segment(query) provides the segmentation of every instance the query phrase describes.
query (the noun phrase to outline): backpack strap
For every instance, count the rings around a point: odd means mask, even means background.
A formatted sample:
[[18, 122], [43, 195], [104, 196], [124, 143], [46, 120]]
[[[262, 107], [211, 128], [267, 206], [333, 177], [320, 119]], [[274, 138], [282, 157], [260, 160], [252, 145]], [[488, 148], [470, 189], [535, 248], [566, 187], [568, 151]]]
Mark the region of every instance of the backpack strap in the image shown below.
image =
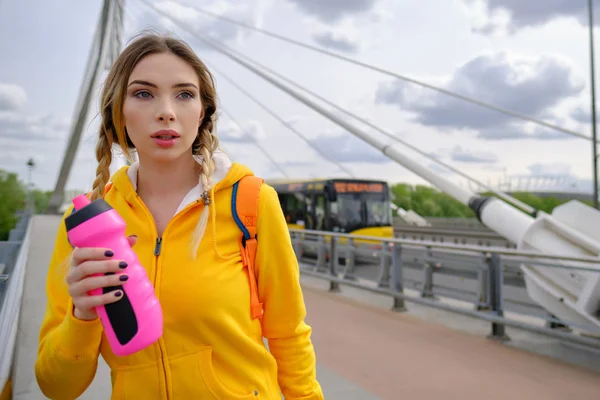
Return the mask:
[[240, 240], [240, 248], [244, 267], [247, 267], [250, 287], [250, 296], [251, 314], [253, 319], [261, 318], [263, 313], [263, 305], [259, 300], [255, 260], [257, 249], [257, 227], [259, 196], [260, 188], [264, 180], [255, 176], [245, 176], [233, 185], [232, 198], [232, 214], [235, 221], [242, 233]]

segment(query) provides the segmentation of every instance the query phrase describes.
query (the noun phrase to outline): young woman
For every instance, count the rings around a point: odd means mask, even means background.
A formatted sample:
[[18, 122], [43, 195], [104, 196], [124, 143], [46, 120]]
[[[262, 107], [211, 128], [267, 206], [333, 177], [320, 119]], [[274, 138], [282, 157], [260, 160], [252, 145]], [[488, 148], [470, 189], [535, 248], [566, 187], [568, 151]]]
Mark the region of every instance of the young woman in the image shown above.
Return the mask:
[[[214, 84], [210, 72], [183, 41], [146, 33], [133, 41], [123, 52], [110, 71], [102, 93], [101, 110], [102, 120], [96, 152], [98, 163], [91, 199], [103, 198], [124, 218], [132, 246], [154, 285], [164, 316], [163, 335], [156, 343], [132, 355], [117, 358], [106, 339], [94, 307], [121, 301], [123, 293], [118, 289], [99, 296], [87, 295], [92, 288], [121, 286], [128, 278], [124, 261], [116, 259], [110, 248], [72, 248], [67, 239], [64, 223], [60, 226], [47, 277], [48, 303], [40, 334], [40, 342], [35, 370], [40, 389], [51, 399], [75, 399], [85, 391], [94, 378], [99, 353], [111, 367], [112, 399], [166, 399], [171, 400], [216, 399], [222, 400], [263, 399], [323, 399], [322, 391], [316, 379], [314, 350], [310, 339], [311, 329], [304, 321], [306, 312], [299, 280], [299, 269], [276, 192], [264, 183], [261, 187], [258, 200], [256, 270], [253, 278], [243, 262], [240, 241], [241, 232], [232, 213], [232, 187], [243, 177], [253, 175], [247, 167], [231, 162], [219, 149], [215, 128], [217, 104]], [[139, 161], [108, 176], [113, 144], [120, 146], [127, 156], [134, 148]], [[256, 317], [251, 299], [251, 283], [254, 278], [263, 313], [261, 318]], [[268, 339], [269, 350], [264, 346], [263, 337]]]

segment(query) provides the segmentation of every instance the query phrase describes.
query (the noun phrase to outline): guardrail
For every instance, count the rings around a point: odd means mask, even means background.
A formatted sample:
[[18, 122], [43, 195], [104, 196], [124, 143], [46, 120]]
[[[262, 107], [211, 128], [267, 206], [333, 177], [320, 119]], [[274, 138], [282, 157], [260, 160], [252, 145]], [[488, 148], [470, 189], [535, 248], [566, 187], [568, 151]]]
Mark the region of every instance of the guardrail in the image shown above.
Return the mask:
[[[464, 230], [492, 232], [489, 228], [481, 223], [477, 218], [447, 217], [424, 217], [427, 222], [431, 224], [430, 228], [437, 229], [457, 229]], [[408, 223], [400, 216], [393, 216], [394, 226], [415, 226]]]
[[[574, 334], [565, 325], [591, 333], [600, 337], [600, 330], [591, 326], [582, 327], [568, 321], [561, 321], [550, 315], [528, 296], [519, 266], [525, 264], [551, 268], [565, 268], [561, 263], [569, 260], [582, 265], [568, 268], [597, 272], [600, 259], [593, 257], [564, 257], [497, 247], [486, 247], [352, 235], [328, 232], [290, 229], [291, 239], [301, 267], [301, 273], [330, 281], [330, 291], [339, 291], [341, 284], [392, 297], [394, 301], [392, 309], [398, 311], [406, 311], [406, 301], [485, 320], [491, 323], [490, 339], [509, 340], [504, 327], [509, 326], [600, 349], [600, 339], [590, 336]], [[360, 264], [356, 261], [361, 257], [372, 262]], [[405, 293], [411, 287], [417, 292], [414, 296]], [[456, 301], [444, 301], [444, 298], [458, 301], [467, 306], [456, 305]], [[504, 313], [514, 315], [508, 318]]]
[[10, 232], [8, 241], [0, 241], [0, 392], [4, 392], [8, 386], [12, 372], [14, 354], [21, 304], [25, 272], [25, 266], [27, 261], [29, 242], [29, 235], [31, 220], [31, 214], [23, 213], [14, 229]]
[[462, 245], [472, 245], [492, 247], [517, 248], [515, 244], [503, 237], [492, 231], [472, 230], [451, 228], [429, 227], [403, 226], [396, 225], [393, 229], [395, 238], [446, 243]]

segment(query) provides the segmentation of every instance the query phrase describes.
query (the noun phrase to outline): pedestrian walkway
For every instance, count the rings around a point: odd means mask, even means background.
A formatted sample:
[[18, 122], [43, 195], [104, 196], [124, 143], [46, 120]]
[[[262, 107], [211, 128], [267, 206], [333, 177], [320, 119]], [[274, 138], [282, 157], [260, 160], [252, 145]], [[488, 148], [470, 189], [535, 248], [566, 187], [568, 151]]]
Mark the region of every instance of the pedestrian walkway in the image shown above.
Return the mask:
[[600, 399], [600, 373], [551, 358], [511, 347], [495, 341], [406, 315], [371, 306], [319, 290], [305, 287], [304, 292], [308, 310], [308, 321], [314, 329], [313, 339], [320, 365], [333, 371], [372, 395], [371, 399], [468, 400], [472, 399], [501, 400]]
[[[489, 340], [481, 336], [454, 329], [409, 315], [396, 313], [321, 290], [315, 280], [303, 278], [308, 323], [313, 327], [313, 338], [318, 360], [318, 375], [327, 400], [461, 399], [511, 400], [594, 399], [600, 398], [600, 373]], [[31, 243], [24, 292], [22, 313], [19, 328], [14, 390], [14, 400], [44, 399], [36, 384], [33, 368], [37, 346], [37, 337], [45, 306], [44, 284], [47, 266], [59, 218], [54, 216], [36, 216], [33, 221]], [[101, 361], [95, 381], [80, 399], [89, 400], [109, 399], [110, 390], [109, 368]]]

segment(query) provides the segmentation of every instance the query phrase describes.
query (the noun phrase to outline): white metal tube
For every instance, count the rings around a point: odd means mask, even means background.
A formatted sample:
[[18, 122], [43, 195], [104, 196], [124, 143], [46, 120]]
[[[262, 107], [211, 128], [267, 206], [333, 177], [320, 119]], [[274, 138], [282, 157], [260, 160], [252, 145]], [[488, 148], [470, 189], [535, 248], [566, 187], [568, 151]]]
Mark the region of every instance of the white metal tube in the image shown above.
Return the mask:
[[526, 233], [529, 230], [535, 219], [500, 200], [494, 198], [490, 198], [482, 209], [480, 218], [483, 224], [514, 243], [519, 244]]

